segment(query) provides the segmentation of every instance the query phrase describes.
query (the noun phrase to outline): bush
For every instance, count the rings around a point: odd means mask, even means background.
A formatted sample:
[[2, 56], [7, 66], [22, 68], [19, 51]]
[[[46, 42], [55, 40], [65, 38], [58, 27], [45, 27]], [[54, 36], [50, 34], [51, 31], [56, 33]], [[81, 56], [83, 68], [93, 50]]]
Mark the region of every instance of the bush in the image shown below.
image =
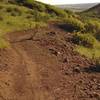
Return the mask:
[[29, 4], [33, 3], [34, 0], [15, 0], [16, 2], [21, 3], [27, 3]]
[[36, 10], [40, 11], [41, 12], [45, 12], [46, 9], [45, 4], [40, 3], [36, 2], [33, 2], [32, 6], [33, 4], [33, 9]]
[[35, 0], [21, 0], [29, 4], [32, 4], [34, 1]]
[[86, 24], [86, 26], [85, 24], [86, 30], [87, 32], [91, 32], [99, 41], [100, 39], [100, 22], [99, 21], [89, 20]]
[[67, 14], [65, 11], [59, 8], [53, 6], [47, 5], [46, 4], [47, 11], [48, 13], [55, 14], [57, 16], [61, 17], [65, 17]]
[[19, 16], [23, 13], [22, 12], [19, 8], [15, 7], [9, 7], [7, 8], [6, 9], [6, 10], [9, 14], [10, 12], [12, 16]]
[[28, 19], [33, 19], [33, 16], [30, 14], [29, 14], [25, 17]]
[[33, 17], [34, 21], [38, 22], [41, 21], [39, 22], [44, 22], [48, 20], [50, 18], [49, 14], [43, 13], [37, 12], [39, 11], [34, 11], [34, 13]]
[[7, 7], [6, 10], [8, 13], [13, 11], [14, 10], [10, 7]]
[[0, 21], [3, 21], [4, 20], [3, 16], [0, 16]]
[[86, 47], [93, 48], [96, 41], [96, 39], [90, 34], [89, 33], [85, 34], [80, 33], [76, 33], [73, 37], [73, 39], [72, 39], [74, 43], [79, 44], [77, 45], [82, 45]]
[[100, 23], [97, 21], [90, 20], [86, 23], [86, 27], [85, 25], [87, 31], [95, 33], [98, 31], [100, 31]]
[[6, 24], [8, 25], [12, 25], [12, 22], [11, 21], [7, 21]]
[[66, 17], [68, 18], [64, 19], [64, 23], [65, 21], [68, 27], [69, 25], [69, 28], [73, 31], [83, 31], [85, 29], [84, 24], [85, 23], [83, 23], [79, 20], [70, 16], [71, 17]]
[[77, 15], [73, 12], [73, 11], [65, 9], [64, 10], [68, 15], [72, 15], [73, 17]]
[[15, 7], [14, 9], [13, 7], [13, 11], [17, 13], [19, 15], [23, 14], [22, 13], [22, 12], [19, 8]]
[[2, 7], [4, 6], [0, 5], [0, 10], [4, 8]]

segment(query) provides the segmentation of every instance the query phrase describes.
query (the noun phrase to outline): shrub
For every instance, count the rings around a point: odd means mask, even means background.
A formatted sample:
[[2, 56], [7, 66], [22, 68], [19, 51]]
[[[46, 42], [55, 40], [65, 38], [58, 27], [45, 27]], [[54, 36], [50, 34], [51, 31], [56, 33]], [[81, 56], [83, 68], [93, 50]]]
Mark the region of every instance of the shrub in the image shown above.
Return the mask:
[[67, 13], [63, 10], [59, 8], [53, 6], [47, 5], [46, 4], [47, 11], [48, 13], [55, 14], [57, 16], [61, 17], [65, 17]]
[[40, 11], [41, 12], [45, 12], [46, 9], [45, 4], [40, 3], [36, 2], [33, 2], [32, 6], [33, 4], [33, 9], [36, 10]]
[[17, 16], [17, 13], [15, 12], [11, 12], [11, 16]]
[[34, 13], [33, 17], [34, 21], [39, 22], [39, 21], [42, 22], [40, 21], [44, 22], [46, 21], [50, 18], [49, 14], [43, 13], [37, 12], [39, 11], [34, 11]]
[[2, 7], [4, 6], [0, 5], [0, 10], [4, 8]]
[[30, 10], [25, 12], [27, 13], [26, 14], [34, 15], [32, 14], [34, 14], [34, 10]]
[[7, 7], [6, 10], [8, 13], [13, 11], [14, 10], [10, 7]]
[[87, 31], [95, 33], [98, 31], [100, 31], [100, 23], [97, 21], [90, 20], [86, 23], [86, 27], [85, 25]]
[[89, 20], [86, 24], [86, 26], [85, 24], [86, 30], [87, 32], [91, 32], [96, 38], [100, 40], [100, 22], [99, 21]]
[[96, 41], [96, 39], [90, 34], [89, 33], [85, 34], [80, 33], [76, 33], [75, 35], [74, 33], [73, 39], [72, 39], [74, 43], [79, 44], [77, 45], [82, 45], [86, 47], [93, 48]]
[[6, 10], [9, 14], [10, 12], [12, 16], [17, 16], [22, 14], [22, 11], [17, 7], [7, 7]]
[[16, 2], [21, 3], [26, 3], [30, 4], [33, 3], [34, 0], [16, 0]]
[[3, 21], [4, 20], [3, 16], [0, 16], [0, 21]]
[[23, 14], [22, 13], [22, 12], [18, 7], [14, 7], [16, 8], [13, 8], [13, 11], [17, 13], [19, 15]]
[[32, 4], [34, 1], [35, 0], [21, 0], [29, 4]]
[[68, 15], [72, 15], [73, 17], [77, 15], [73, 12], [73, 11], [65, 9], [64, 10]]
[[32, 19], [34, 17], [30, 14], [29, 14], [25, 17], [28, 19]]
[[83, 23], [79, 20], [70, 16], [71, 17], [66, 17], [68, 18], [64, 19], [64, 23], [65, 21], [67, 25], [72, 31], [83, 31], [85, 29], [84, 24], [85, 23]]

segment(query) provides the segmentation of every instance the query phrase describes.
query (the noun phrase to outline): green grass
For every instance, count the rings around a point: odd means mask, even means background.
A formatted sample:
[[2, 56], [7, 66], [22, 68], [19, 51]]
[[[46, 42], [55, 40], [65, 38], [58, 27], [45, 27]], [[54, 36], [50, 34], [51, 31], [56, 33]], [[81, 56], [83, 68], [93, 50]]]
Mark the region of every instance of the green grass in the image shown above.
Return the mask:
[[[16, 1], [15, 0], [13, 4], [9, 3], [6, 3], [0, 2], [0, 43], [0, 48], [4, 48], [8, 46], [8, 44], [2, 36], [4, 34], [1, 34], [2, 33], [13, 32], [11, 31], [26, 30], [32, 28], [42, 27], [46, 27], [47, 26], [47, 22], [51, 20], [51, 21], [56, 20], [60, 20], [60, 21], [65, 23], [71, 28], [72, 32], [76, 31], [82, 33], [79, 31], [83, 31], [86, 30], [86, 33], [90, 32], [91, 33], [91, 29], [92, 25], [94, 30], [95, 27], [95, 30], [99, 30], [100, 23], [99, 25], [97, 22], [95, 26], [93, 20], [90, 28], [90, 23], [89, 25], [89, 29], [84, 29], [87, 27], [88, 28], [85, 24], [89, 22], [86, 22], [87, 18], [81, 19], [83, 18], [79, 17], [81, 15], [77, 15], [74, 13], [66, 10], [66, 11], [59, 8], [57, 8], [53, 6], [48, 5], [38, 2], [31, 0], [25, 0], [29, 2], [23, 3], [21, 5], [20, 3], [16, 3]], [[99, 56], [100, 54], [100, 46], [98, 46], [95, 42], [95, 48], [88, 48], [84, 47], [81, 45], [76, 48], [76, 50], [82, 54], [88, 54], [91, 59], [93, 52], [95, 52], [95, 56]], [[94, 32], [93, 35], [97, 34], [95, 37], [97, 36], [98, 37], [98, 32], [93, 30], [92, 32]], [[26, 3], [27, 3], [29, 4], [27, 5]], [[86, 41], [88, 40], [83, 40]], [[83, 21], [84, 20], [86, 21]], [[90, 43], [90, 40], [89, 41]]]
[[[34, 10], [32, 10], [26, 7], [22, 6], [14, 5], [15, 4], [10, 4], [0, 3], [0, 48], [3, 48], [8, 47], [9, 43], [2, 37], [3, 35], [2, 33], [12, 32], [13, 31], [24, 30], [24, 29], [26, 30], [32, 28], [38, 27], [42, 27], [46, 26], [46, 23], [42, 21], [37, 21], [39, 20], [35, 21], [34, 18], [34, 17], [33, 13], [34, 15]], [[41, 14], [39, 17], [42, 16]], [[27, 17], [30, 16], [32, 17]]]
[[4, 39], [4, 35], [0, 30], [0, 48], [4, 48], [9, 47], [9, 43]]
[[94, 48], [97, 42], [96, 38], [90, 33], [85, 33], [77, 32], [79, 33], [75, 33], [73, 37], [73, 42], [79, 45], [80, 45], [90, 48]]
[[[0, 14], [1, 12], [0, 19], [0, 30], [3, 30], [1, 31], [5, 33], [6, 32], [7, 32], [19, 30], [27, 29], [36, 27], [37, 24], [40, 28], [40, 26], [45, 26], [46, 24], [45, 22], [41, 21], [34, 21], [34, 17], [33, 14], [32, 14], [28, 12], [33, 12], [32, 10], [22, 6], [23, 7], [19, 6], [10, 4], [6, 5], [8, 4], [0, 4], [0, 5], [2, 9], [0, 9]], [[28, 18], [27, 16], [29, 15], [33, 17], [32, 18]]]
[[48, 5], [38, 2], [31, 0], [26, 0], [31, 3], [32, 8], [31, 9], [28, 5], [24, 5], [24, 2], [21, 6], [20, 3], [16, 3], [17, 2], [15, 1], [14, 1], [15, 3], [11, 4], [12, 3], [5, 3], [0, 1], [0, 30], [2, 30], [2, 32], [6, 33], [8, 32], [20, 30], [27, 29], [31, 28], [40, 27], [46, 26], [47, 22], [48, 21], [54, 19], [60, 19], [58, 18], [62, 19], [65, 18], [69, 15], [72, 15], [72, 13], [69, 14], [69, 13], [59, 8], [57, 8], [53, 6]]
[[75, 49], [75, 51], [79, 52], [81, 55], [84, 55], [89, 58], [100, 58], [100, 42], [96, 42], [95, 45], [95, 47], [93, 48], [88, 48], [83, 46], [79, 46], [79, 44]]
[[[16, 1], [13, 2], [13, 4], [9, 3], [1, 2], [0, 0], [0, 34], [1, 36], [1, 33], [5, 33], [15, 31], [21, 30], [25, 30], [33, 28], [42, 27], [46, 27], [47, 25], [47, 21], [49, 20], [56, 19], [58, 17], [63, 17], [67, 15], [67, 13], [65, 11], [55, 7], [48, 5], [38, 2], [31, 0], [25, 0], [28, 2], [24, 2], [30, 4], [31, 6], [32, 4], [32, 8], [30, 10], [30, 7], [24, 5], [24, 3], [21, 6], [20, 3], [16, 3]], [[0, 35], [0, 44], [0, 48], [4, 48], [8, 46], [8, 44]], [[48, 12], [51, 11], [52, 11], [52, 13]]]
[[0, 39], [0, 48], [5, 48], [9, 47], [9, 44], [5, 39], [1, 38]]

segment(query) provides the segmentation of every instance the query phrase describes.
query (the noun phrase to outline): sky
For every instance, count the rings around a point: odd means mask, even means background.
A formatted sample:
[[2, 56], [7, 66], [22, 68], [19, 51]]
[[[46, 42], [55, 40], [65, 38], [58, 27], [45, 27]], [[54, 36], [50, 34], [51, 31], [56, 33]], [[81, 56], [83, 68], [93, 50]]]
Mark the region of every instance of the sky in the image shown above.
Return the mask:
[[97, 3], [95, 2], [99, 3], [100, 1], [100, 0], [38, 0], [36, 1], [40, 1], [45, 3], [54, 5], [57, 4], [73, 4], [86, 3]]

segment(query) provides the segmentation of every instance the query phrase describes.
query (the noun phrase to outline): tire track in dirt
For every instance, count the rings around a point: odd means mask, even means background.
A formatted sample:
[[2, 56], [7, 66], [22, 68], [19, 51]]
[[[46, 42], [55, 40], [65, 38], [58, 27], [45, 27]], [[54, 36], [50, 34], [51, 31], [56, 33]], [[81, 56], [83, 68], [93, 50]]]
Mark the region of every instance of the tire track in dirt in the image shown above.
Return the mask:
[[14, 83], [13, 87], [16, 95], [17, 100], [19, 100], [20, 97], [20, 100], [46, 100], [48, 95], [49, 97], [49, 99], [47, 100], [53, 100], [51, 96], [50, 98], [50, 93], [49, 95], [48, 91], [43, 90], [39, 87], [42, 87], [40, 86], [39, 73], [37, 73], [37, 69], [36, 68], [40, 65], [35, 64], [30, 57], [29, 58], [27, 54], [24, 49], [20, 46], [22, 45], [16, 44], [13, 45], [14, 49], [17, 53], [19, 55], [20, 61], [19, 65], [18, 65], [13, 69], [13, 73], [15, 73], [14, 78], [13, 76]]
[[[16, 94], [17, 92], [17, 95], [16, 96], [22, 100], [34, 100], [35, 96], [34, 93], [34, 89], [37, 83], [36, 69], [35, 68], [36, 66], [34, 62], [32, 62], [30, 58], [26, 55], [25, 51], [24, 51], [20, 48], [23, 48], [19, 45], [14, 45], [14, 50], [16, 50], [16, 52], [19, 56], [20, 60], [19, 66], [18, 64], [13, 70], [13, 74], [14, 72], [15, 74], [13, 78], [14, 82], [14, 87], [13, 87], [15, 91]], [[34, 83], [31, 82], [35, 81], [34, 82]]]

